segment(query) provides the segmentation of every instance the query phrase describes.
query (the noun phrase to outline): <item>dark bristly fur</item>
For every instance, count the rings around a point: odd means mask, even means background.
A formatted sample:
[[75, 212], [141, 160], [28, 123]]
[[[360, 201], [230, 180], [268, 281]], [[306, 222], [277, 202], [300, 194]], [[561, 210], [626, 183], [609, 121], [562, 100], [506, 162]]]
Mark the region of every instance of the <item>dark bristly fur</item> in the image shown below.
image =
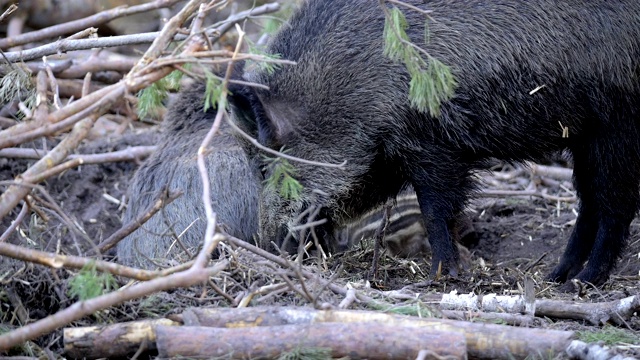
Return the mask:
[[[267, 51], [297, 62], [297, 66], [284, 66], [271, 73], [254, 68], [245, 70], [244, 78], [268, 86], [270, 90], [246, 90], [231, 98], [238, 123], [257, 137], [261, 143], [277, 149], [284, 145], [290, 155], [331, 163], [348, 162], [345, 171], [296, 163], [298, 177], [306, 190], [298, 201], [285, 201], [275, 193], [263, 189], [260, 204], [260, 232], [262, 245], [280, 241], [299, 213], [312, 203], [322, 206], [321, 214], [329, 219], [326, 229], [342, 225], [396, 196], [405, 185], [411, 184], [417, 193], [433, 252], [432, 273], [441, 264], [444, 272], [457, 273], [458, 256], [447, 228], [475, 186], [470, 173], [485, 168], [488, 159], [497, 158], [509, 161], [538, 160], [560, 149], [570, 149], [574, 160], [575, 187], [581, 200], [578, 218], [562, 259], [549, 278], [560, 281], [574, 278], [599, 284], [607, 279], [623, 249], [631, 221], [639, 207], [640, 155], [639, 103], [640, 27], [640, 2], [633, 0], [589, 0], [578, 2], [547, 0], [440, 1], [407, 1], [415, 6], [432, 11], [426, 46], [424, 42], [424, 14], [406, 9], [411, 40], [452, 69], [458, 83], [454, 98], [443, 103], [438, 118], [411, 109], [407, 98], [409, 77], [404, 67], [382, 56], [384, 15], [376, 0], [308, 0], [272, 40]], [[563, 128], [568, 129], [568, 137], [563, 137]]]
[[[194, 254], [202, 243], [206, 225], [206, 218], [202, 198], [202, 185], [196, 162], [198, 148], [212, 124], [215, 116], [215, 109], [203, 112], [205, 85], [201, 81], [184, 90], [172, 103], [164, 120], [163, 138], [157, 150], [136, 172], [129, 189], [130, 199], [123, 221], [127, 223], [140, 215], [157, 198], [160, 191], [167, 186], [171, 190], [181, 190], [184, 194], [156, 214], [140, 228], [119, 243], [117, 247], [118, 260], [124, 264], [148, 268], [155, 267], [155, 263], [166, 265], [166, 261], [185, 259], [185, 253], [175, 241], [175, 236], [185, 231], [179, 240]], [[223, 122], [218, 134], [214, 136], [208, 148], [206, 162], [211, 188], [212, 206], [217, 215], [217, 221], [225, 231], [231, 235], [251, 242], [258, 229], [258, 201], [261, 178], [257, 161], [251, 160], [227, 124]]]
[[[142, 228], [137, 230], [118, 244], [117, 250], [119, 261], [126, 265], [152, 268], [158, 265], [169, 265], [186, 257], [175, 240], [175, 235], [180, 236], [180, 241], [195, 254], [197, 247], [202, 243], [206, 224], [204, 208], [202, 204], [200, 178], [196, 162], [196, 153], [215, 116], [214, 109], [205, 114], [202, 110], [205, 83], [197, 80], [194, 85], [186, 88], [171, 105], [163, 123], [163, 137], [156, 152], [138, 169], [129, 188], [130, 200], [122, 222], [126, 223], [140, 216], [167, 186], [171, 190], [181, 190], [183, 195], [150, 219]], [[236, 237], [251, 241], [258, 228], [258, 209], [260, 180], [259, 163], [248, 156], [255, 148], [241, 142], [232, 134], [230, 129], [223, 123], [221, 130], [212, 140], [206, 159], [211, 183], [213, 205], [219, 223], [225, 231]], [[426, 235], [415, 193], [407, 192], [397, 198], [389, 227], [386, 232], [385, 241], [393, 254], [407, 257], [421, 255], [426, 249]], [[344, 242], [338, 245], [340, 250], [346, 250], [363, 238], [371, 237], [380, 226], [383, 210], [378, 208], [349, 224], [335, 236]]]

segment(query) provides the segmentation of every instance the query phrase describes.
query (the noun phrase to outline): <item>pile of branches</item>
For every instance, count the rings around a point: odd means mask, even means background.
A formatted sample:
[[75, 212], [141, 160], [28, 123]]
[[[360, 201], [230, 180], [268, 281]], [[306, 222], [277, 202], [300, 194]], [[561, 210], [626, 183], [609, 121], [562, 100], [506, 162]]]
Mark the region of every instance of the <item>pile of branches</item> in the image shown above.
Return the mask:
[[[222, 302], [239, 309], [209, 310], [191, 308], [171, 316], [150, 321], [127, 322], [99, 328], [65, 328], [63, 338], [66, 357], [89, 358], [138, 355], [143, 351], [157, 351], [161, 357], [189, 356], [274, 357], [286, 352], [309, 353], [312, 349], [317, 356], [349, 356], [373, 358], [467, 358], [524, 358], [530, 355], [567, 352], [578, 358], [606, 354], [608, 350], [575, 342], [573, 331], [526, 329], [547, 317], [580, 319], [595, 324], [622, 323], [640, 308], [638, 296], [614, 302], [584, 306], [535, 300], [530, 289], [523, 295], [500, 300], [498, 307], [486, 305], [484, 299], [437, 294], [421, 298], [418, 304], [433, 303], [432, 307], [416, 305], [416, 294], [390, 293], [337, 284], [338, 268], [330, 279], [323, 276], [329, 272], [326, 261], [304, 267], [299, 260], [274, 255], [247, 243], [218, 232], [208, 196], [203, 196], [208, 220], [203, 246], [196, 259], [159, 272], [136, 269], [101, 260], [100, 256], [173, 199], [160, 199], [144, 215], [97, 244], [92, 244], [82, 257], [49, 252], [5, 242], [31, 213], [38, 213], [39, 203], [56, 206], [42, 183], [80, 165], [145, 158], [154, 147], [139, 147], [117, 152], [87, 155], [75, 154], [102, 118], [117, 123], [122, 132], [137, 116], [135, 94], [177, 70], [192, 76], [202, 76], [194, 69], [186, 69], [185, 64], [226, 67], [216, 118], [201, 148], [205, 147], [224, 119], [226, 89], [232, 63], [239, 60], [274, 61], [268, 57], [240, 52], [244, 32], [235, 24], [279, 9], [275, 2], [231, 15], [227, 20], [206, 28], [203, 24], [207, 13], [227, 4], [224, 0], [191, 0], [156, 33], [95, 38], [96, 27], [121, 16], [174, 6], [179, 0], [156, 0], [143, 5], [118, 8], [47, 28], [0, 39], [4, 59], [0, 119], [0, 157], [38, 160], [14, 179], [1, 181], [0, 222], [11, 217], [10, 225], [0, 235], [0, 255], [54, 269], [77, 269], [88, 268], [133, 280], [118, 290], [77, 302], [39, 320], [15, 327], [0, 335], [0, 354], [28, 341], [37, 339], [109, 308], [156, 293], [179, 288], [201, 288], [203, 298], [210, 288]], [[258, 295], [264, 297], [290, 292], [317, 308], [249, 307]], [[349, 308], [387, 309], [391, 301], [411, 301], [421, 318], [343, 310]], [[108, 47], [152, 43], [142, 56], [126, 56], [103, 50]], [[230, 49], [217, 45], [222, 36], [236, 26], [239, 43]], [[55, 141], [51, 150], [43, 151], [28, 147], [35, 141], [44, 138]], [[512, 195], [549, 197], [533, 189], [526, 192], [487, 193], [491, 196]], [[343, 299], [337, 306], [322, 300], [326, 292]], [[21, 319], [19, 301], [10, 299], [17, 318]], [[66, 59], [52, 61], [47, 58], [60, 53], [69, 53]], [[494, 325], [473, 322], [479, 320], [522, 326]], [[2, 15], [0, 22], [11, 17], [13, 6]], [[210, 259], [215, 248], [224, 249], [216, 259]], [[197, 154], [204, 177], [203, 152]], [[1, 273], [0, 282], [12, 275]], [[227, 284], [233, 282], [238, 289], [230, 289]], [[560, 177], [565, 180], [570, 174], [563, 172]]]

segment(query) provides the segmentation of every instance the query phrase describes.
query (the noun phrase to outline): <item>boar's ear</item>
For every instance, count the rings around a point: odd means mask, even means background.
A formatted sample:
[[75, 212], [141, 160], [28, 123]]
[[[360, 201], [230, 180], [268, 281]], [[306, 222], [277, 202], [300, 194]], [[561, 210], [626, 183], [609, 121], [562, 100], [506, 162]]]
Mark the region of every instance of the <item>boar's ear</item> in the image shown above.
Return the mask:
[[[275, 149], [279, 149], [292, 128], [287, 120], [290, 112], [286, 106], [266, 106], [261, 99], [255, 88], [245, 84], [235, 83], [231, 82], [229, 86], [229, 95], [228, 100], [230, 104], [234, 122], [245, 132], [258, 140], [261, 144]], [[235, 63], [231, 79], [246, 81], [242, 76], [244, 68], [244, 62]]]
[[254, 89], [248, 86], [235, 85], [230, 87], [229, 104], [230, 102], [233, 119], [240, 128], [247, 133], [258, 140], [261, 144], [274, 149], [278, 149], [284, 144], [288, 134], [291, 132], [291, 126], [288, 118], [289, 112], [286, 107], [278, 106], [265, 105], [261, 100]]

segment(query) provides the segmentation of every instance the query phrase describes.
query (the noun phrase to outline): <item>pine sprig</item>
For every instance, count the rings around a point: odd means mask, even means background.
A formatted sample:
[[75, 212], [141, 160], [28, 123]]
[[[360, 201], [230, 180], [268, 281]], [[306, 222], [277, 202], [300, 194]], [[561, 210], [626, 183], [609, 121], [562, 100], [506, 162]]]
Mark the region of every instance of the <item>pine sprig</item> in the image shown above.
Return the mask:
[[222, 84], [223, 86], [222, 80], [205, 68], [204, 70], [206, 82], [205, 91], [204, 107], [203, 110], [205, 112], [211, 108], [215, 108], [216, 105], [222, 93], [223, 89]]
[[180, 70], [175, 70], [165, 77], [157, 81], [146, 88], [138, 92], [138, 102], [137, 109], [139, 119], [145, 118], [148, 115], [156, 116], [163, 107], [169, 91], [175, 91], [179, 90], [181, 81], [183, 74]]
[[[409, 97], [411, 106], [423, 112], [427, 112], [434, 117], [439, 115], [441, 103], [450, 99], [453, 95], [457, 84], [450, 68], [438, 60], [422, 51], [415, 45], [411, 43], [406, 31], [408, 26], [405, 16], [395, 5], [387, 13], [383, 32], [384, 42], [384, 55], [395, 61], [404, 63], [411, 77], [409, 88]], [[430, 35], [425, 22], [425, 44], [429, 39]]]
[[94, 298], [117, 288], [117, 283], [112, 275], [107, 273], [97, 273], [95, 262], [90, 262], [89, 264], [85, 265], [75, 277], [69, 282], [69, 295], [83, 301]]
[[[270, 75], [274, 73], [277, 68], [278, 70], [279, 64], [273, 62], [265, 61], [256, 61], [249, 59], [247, 62], [247, 67], [255, 67], [265, 72]], [[266, 59], [277, 60], [281, 59], [281, 54], [269, 54], [264, 51], [261, 47], [255, 45], [250, 39], [246, 39], [248, 46], [250, 54], [257, 55], [261, 56]]]
[[266, 167], [271, 176], [265, 179], [265, 185], [268, 190], [277, 192], [284, 200], [295, 200], [300, 198], [303, 187], [295, 177], [297, 172], [296, 168], [286, 159], [280, 157], [270, 158], [265, 157]]
[[20, 66], [12, 66], [0, 80], [0, 105], [4, 105], [16, 101], [21, 101], [30, 109], [35, 109], [36, 93], [35, 87], [31, 81], [31, 75], [29, 71], [24, 69]]

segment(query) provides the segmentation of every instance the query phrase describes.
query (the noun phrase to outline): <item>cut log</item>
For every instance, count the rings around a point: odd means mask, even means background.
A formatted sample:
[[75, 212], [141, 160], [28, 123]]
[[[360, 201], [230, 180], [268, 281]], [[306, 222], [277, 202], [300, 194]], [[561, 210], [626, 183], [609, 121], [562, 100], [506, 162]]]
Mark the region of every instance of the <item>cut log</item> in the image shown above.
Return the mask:
[[[636, 312], [640, 311], [640, 295], [634, 295], [623, 299], [599, 303], [590, 303], [543, 299], [535, 300], [530, 307], [536, 317], [546, 317], [589, 321], [592, 325], [601, 325], [610, 321], [618, 325], [624, 325]], [[442, 295], [440, 302], [440, 308], [444, 310], [475, 311], [489, 312], [523, 313], [527, 311], [527, 302], [524, 296], [498, 296], [494, 294], [483, 295], [469, 294], [458, 294], [454, 292]]]
[[640, 295], [637, 295], [625, 298], [608, 302], [596, 303], [585, 303], [569, 302], [554, 300], [536, 300], [536, 316], [546, 316], [556, 318], [584, 320], [588, 321], [594, 325], [599, 325], [604, 324], [610, 321], [618, 325], [624, 325], [636, 312], [640, 311]]
[[501, 313], [475, 312], [470, 311], [440, 310], [444, 318], [453, 320], [470, 321], [479, 321], [522, 327], [532, 327], [536, 325], [536, 322], [542, 322], [542, 320], [528, 315]]
[[156, 348], [156, 343], [154, 327], [158, 325], [169, 326], [176, 326], [181, 324], [167, 319], [160, 319], [156, 320], [147, 320], [115, 324], [101, 327], [96, 326], [92, 327], [65, 328], [63, 332], [65, 353], [67, 357], [74, 358], [83, 358], [92, 359], [101, 358], [124, 357], [135, 353], [142, 346], [146, 346], [146, 350], [152, 350]]
[[411, 327], [362, 323], [316, 323], [312, 324], [236, 328], [184, 327], [156, 326], [158, 355], [162, 358], [186, 357], [191, 358], [225, 358], [230, 359], [275, 358], [287, 352], [326, 351], [334, 358], [339, 357], [378, 359], [415, 359], [422, 350], [427, 350], [426, 359], [467, 359], [467, 348], [464, 335], [459, 332], [444, 332], [437, 329], [416, 329]]

